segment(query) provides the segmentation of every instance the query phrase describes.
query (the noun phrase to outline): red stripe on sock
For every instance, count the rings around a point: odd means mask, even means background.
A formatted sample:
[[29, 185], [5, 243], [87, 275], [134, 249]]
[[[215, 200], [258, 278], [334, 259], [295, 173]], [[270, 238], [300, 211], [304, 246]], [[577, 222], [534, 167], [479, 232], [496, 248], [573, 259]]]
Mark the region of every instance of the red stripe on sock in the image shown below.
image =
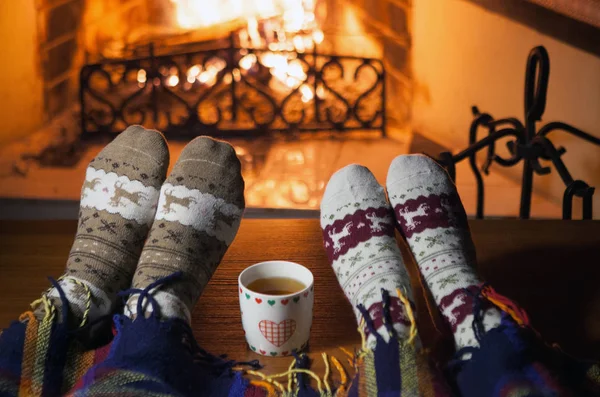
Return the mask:
[[406, 238], [410, 238], [413, 234], [420, 233], [427, 229], [433, 229], [441, 227], [448, 228], [446, 227], [468, 228], [466, 214], [457, 193], [453, 193], [447, 194], [443, 193], [439, 195], [420, 196], [415, 199], [410, 199], [402, 204], [397, 204], [394, 209], [399, 228], [402, 233]]
[[378, 208], [359, 209], [355, 213], [346, 215], [343, 219], [337, 220], [331, 225], [326, 226], [323, 230], [324, 245], [330, 261], [335, 261], [338, 257], [347, 253], [350, 248], [356, 247], [359, 243], [364, 242], [375, 236], [394, 236], [394, 230], [393, 215], [388, 207], [382, 207]]
[[480, 288], [474, 285], [467, 288], [460, 288], [453, 291], [448, 295], [443, 297], [438, 305], [440, 311], [447, 321], [451, 328], [453, 333], [457, 330], [458, 326], [462, 323], [469, 314], [473, 314], [473, 306], [474, 300], [473, 295], [477, 294]]

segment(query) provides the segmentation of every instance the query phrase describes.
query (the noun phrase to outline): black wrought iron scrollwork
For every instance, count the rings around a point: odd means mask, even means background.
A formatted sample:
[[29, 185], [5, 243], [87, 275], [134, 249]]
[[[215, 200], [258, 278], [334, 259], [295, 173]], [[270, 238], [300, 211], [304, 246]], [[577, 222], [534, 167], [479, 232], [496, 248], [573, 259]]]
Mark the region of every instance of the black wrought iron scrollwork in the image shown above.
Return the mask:
[[[306, 53], [293, 53], [291, 57], [302, 66], [304, 76], [291, 86], [281, 85], [260, 60], [269, 50], [238, 48], [232, 40], [229, 46], [217, 49], [156, 56], [153, 47], [149, 45], [147, 57], [127, 60], [112, 60], [84, 66], [80, 74], [81, 129], [83, 140], [118, 134], [128, 124], [143, 123], [150, 127], [158, 128], [171, 138], [191, 138], [196, 135], [205, 134], [221, 137], [254, 137], [270, 131], [294, 131], [305, 132], [362, 130], [385, 135], [385, 72], [381, 60], [321, 54], [316, 50]], [[215, 73], [202, 81], [190, 76], [190, 69], [195, 65], [204, 71], [214, 68]], [[240, 60], [250, 54], [258, 60], [252, 68], [241, 68]], [[343, 76], [353, 76], [355, 80], [349, 80]]]
[[[385, 85], [385, 76], [383, 66], [381, 63], [367, 62], [362, 62], [356, 69], [354, 75], [354, 81], [359, 81], [361, 72], [370, 70], [375, 74], [377, 83], [373, 85], [359, 96], [356, 100], [354, 108], [354, 117], [364, 125], [368, 125], [373, 122], [382, 115], [381, 111], [369, 112], [368, 106], [372, 106], [372, 95], [377, 92], [378, 88], [383, 93], [385, 93], [384, 83]], [[362, 117], [362, 111], [368, 113], [372, 113], [371, 117], [365, 118]], [[382, 109], [385, 107], [382, 103]], [[379, 98], [383, 98], [382, 94]]]
[[[582, 181], [573, 179], [561, 157], [567, 150], [562, 147], [557, 147], [546, 137], [553, 131], [560, 130], [600, 147], [600, 139], [563, 122], [550, 122], [536, 131], [536, 122], [540, 121], [545, 110], [550, 68], [549, 55], [544, 47], [540, 46], [531, 50], [527, 63], [525, 85], [525, 124], [515, 118], [508, 118], [496, 120], [488, 113], [481, 113], [475, 106], [471, 109], [475, 118], [471, 125], [469, 133], [469, 147], [456, 155], [446, 152], [440, 154], [438, 160], [448, 171], [453, 180], [457, 179], [455, 164], [469, 157], [469, 163], [476, 180], [477, 192], [476, 218], [481, 219], [484, 215], [484, 205], [485, 191], [483, 178], [476, 160], [476, 153], [487, 147], [486, 159], [480, 170], [486, 175], [494, 162], [504, 167], [511, 167], [523, 161], [522, 183], [519, 218], [526, 219], [530, 217], [534, 174], [547, 176], [552, 168], [543, 166], [540, 160], [550, 161], [566, 186], [563, 197], [563, 219], [572, 219], [573, 197], [581, 197], [583, 202], [582, 219], [593, 219], [592, 202], [594, 188]], [[512, 157], [504, 158], [496, 153], [496, 141], [506, 137], [513, 137], [506, 145]], [[477, 132], [481, 129], [487, 129], [487, 136], [477, 141]]]

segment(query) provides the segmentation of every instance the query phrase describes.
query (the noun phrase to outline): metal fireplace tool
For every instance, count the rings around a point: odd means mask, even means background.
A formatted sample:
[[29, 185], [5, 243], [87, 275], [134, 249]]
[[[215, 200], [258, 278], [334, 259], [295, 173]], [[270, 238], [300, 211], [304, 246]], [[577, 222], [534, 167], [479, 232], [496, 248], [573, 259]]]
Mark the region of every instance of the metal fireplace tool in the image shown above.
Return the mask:
[[[565, 147], [556, 147], [547, 136], [554, 131], [563, 131], [595, 145], [600, 145], [600, 139], [563, 122], [551, 122], [538, 129], [535, 122], [540, 121], [545, 110], [550, 66], [549, 56], [545, 48], [540, 46], [531, 50], [527, 63], [525, 85], [525, 124], [513, 117], [495, 120], [489, 113], [481, 113], [477, 107], [473, 106], [472, 111], [475, 118], [470, 127], [469, 140], [469, 147], [454, 156], [448, 152], [440, 153], [438, 160], [448, 171], [454, 181], [456, 177], [455, 164], [467, 158], [477, 182], [477, 199], [476, 218], [481, 219], [484, 215], [484, 182], [475, 157], [479, 151], [487, 148], [487, 157], [480, 170], [487, 175], [492, 164], [496, 163], [504, 167], [512, 167], [523, 161], [522, 184], [519, 218], [528, 219], [530, 214], [534, 174], [547, 176], [551, 171], [551, 167], [542, 166], [540, 160], [548, 160], [554, 165], [565, 186], [562, 213], [563, 219], [572, 219], [574, 196], [582, 198], [583, 202], [582, 219], [593, 219], [592, 200], [595, 189], [585, 182], [573, 178], [561, 158], [566, 151]], [[507, 144], [511, 157], [505, 158], [495, 153], [496, 141], [506, 137], [514, 137]], [[487, 129], [487, 135], [477, 142], [477, 135], [480, 128]]]

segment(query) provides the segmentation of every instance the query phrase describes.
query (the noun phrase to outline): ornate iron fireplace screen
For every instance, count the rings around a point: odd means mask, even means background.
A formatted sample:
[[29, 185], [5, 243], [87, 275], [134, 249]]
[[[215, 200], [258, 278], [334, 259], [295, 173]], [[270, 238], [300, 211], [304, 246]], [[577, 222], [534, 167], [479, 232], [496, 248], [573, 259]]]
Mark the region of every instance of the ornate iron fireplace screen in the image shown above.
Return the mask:
[[[551, 173], [551, 168], [542, 166], [539, 159], [552, 161], [566, 187], [563, 196], [563, 219], [572, 219], [573, 196], [583, 198], [583, 219], [592, 219], [592, 199], [595, 189], [583, 181], [573, 179], [561, 158], [566, 151], [563, 147], [556, 147], [547, 137], [552, 131], [562, 130], [595, 145], [600, 145], [600, 139], [562, 122], [551, 122], [536, 131], [536, 122], [540, 121], [545, 110], [550, 64], [548, 53], [545, 48], [540, 46], [533, 49], [529, 55], [526, 71], [525, 94], [525, 125], [515, 118], [508, 118], [496, 120], [488, 113], [481, 113], [476, 106], [472, 108], [475, 119], [471, 125], [469, 139], [470, 147], [455, 155], [445, 152], [440, 154], [438, 161], [447, 169], [454, 181], [456, 177], [455, 164], [467, 158], [477, 182], [477, 204], [476, 217], [480, 219], [484, 217], [484, 183], [476, 161], [476, 153], [487, 147], [487, 156], [481, 170], [487, 175], [491, 165], [495, 162], [504, 167], [513, 166], [524, 160], [519, 218], [526, 219], [530, 217], [533, 178], [534, 174], [545, 175]], [[515, 139], [506, 143], [511, 154], [511, 158], [503, 158], [495, 153], [495, 145], [497, 140], [511, 136]], [[477, 132], [481, 126], [489, 131], [486, 137], [477, 142]]]
[[[128, 124], [145, 124], [161, 130], [171, 138], [190, 138], [202, 134], [225, 138], [238, 137], [252, 138], [271, 131], [303, 131], [307, 132], [365, 130], [385, 135], [386, 118], [385, 109], [385, 72], [382, 62], [376, 59], [321, 54], [316, 49], [310, 53], [272, 52], [262, 49], [237, 48], [232, 35], [228, 47], [156, 56], [153, 45], [148, 46], [148, 56], [134, 59], [108, 61], [84, 66], [80, 74], [80, 92], [82, 140], [117, 134]], [[301, 77], [287, 85], [270, 73], [269, 62], [291, 56]]]

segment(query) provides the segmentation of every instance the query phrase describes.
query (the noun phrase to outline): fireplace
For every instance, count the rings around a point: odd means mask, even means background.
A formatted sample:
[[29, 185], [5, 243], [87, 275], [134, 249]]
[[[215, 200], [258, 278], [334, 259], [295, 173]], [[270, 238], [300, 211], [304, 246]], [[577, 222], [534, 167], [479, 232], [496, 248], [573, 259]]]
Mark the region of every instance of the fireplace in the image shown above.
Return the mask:
[[[130, 124], [140, 124], [163, 131], [169, 140], [172, 162], [191, 138], [205, 133], [232, 142], [243, 164], [248, 207], [255, 209], [317, 210], [326, 182], [334, 170], [351, 163], [365, 164], [383, 184], [390, 161], [399, 154], [422, 151], [437, 157], [443, 151], [459, 151], [467, 147], [472, 104], [505, 116], [520, 113], [523, 69], [528, 50], [539, 43], [546, 45], [558, 66], [551, 77], [560, 92], [550, 99], [546, 115], [564, 120], [598, 136], [593, 116], [568, 105], [579, 100], [566, 86], [579, 83], [584, 103], [599, 103], [593, 90], [598, 54], [584, 38], [599, 30], [575, 15], [561, 15], [535, 4], [504, 6], [493, 0], [462, 0], [458, 2], [394, 0], [184, 0], [25, 0], [23, 5], [4, 4], [3, 15], [12, 15], [0, 37], [20, 36], [27, 39], [16, 42], [3, 40], [14, 63], [0, 67], [6, 98], [0, 136], [0, 198], [8, 209], [16, 202], [76, 205], [86, 164], [110, 138]], [[520, 176], [508, 168], [491, 167], [485, 213], [494, 216], [517, 216]], [[535, 181], [532, 216], [560, 217], [562, 189], [551, 177]], [[570, 157], [577, 174], [593, 185], [599, 164], [590, 158], [595, 150], [566, 139], [583, 161]], [[457, 168], [457, 183], [469, 213], [475, 215], [477, 186], [465, 163]], [[550, 25], [563, 26], [569, 24], [570, 38], [547, 29]], [[508, 31], [506, 41], [489, 31]], [[523, 37], [523, 44], [512, 38]]]
[[123, 2], [71, 0], [46, 2], [38, 12], [38, 28], [46, 30], [52, 49], [57, 39], [62, 50], [58, 55], [51, 50], [41, 68], [48, 77], [42, 87], [62, 85], [59, 96], [53, 94], [54, 87], [41, 93], [44, 106], [40, 131], [29, 138], [20, 150], [6, 151], [2, 196], [36, 199], [77, 200], [79, 175], [100, 147], [129, 124], [139, 124], [162, 131], [170, 141], [173, 160], [188, 140], [202, 133], [231, 141], [243, 162], [248, 207], [259, 208], [317, 209], [327, 179], [334, 171], [349, 162], [361, 162], [380, 170], [383, 183], [385, 166], [398, 154], [408, 152], [410, 120], [407, 19], [411, 5], [391, 2], [373, 16], [374, 22], [388, 11], [404, 16], [403, 27], [390, 28], [390, 37], [371, 34], [360, 20], [366, 11], [341, 0], [132, 0]]

